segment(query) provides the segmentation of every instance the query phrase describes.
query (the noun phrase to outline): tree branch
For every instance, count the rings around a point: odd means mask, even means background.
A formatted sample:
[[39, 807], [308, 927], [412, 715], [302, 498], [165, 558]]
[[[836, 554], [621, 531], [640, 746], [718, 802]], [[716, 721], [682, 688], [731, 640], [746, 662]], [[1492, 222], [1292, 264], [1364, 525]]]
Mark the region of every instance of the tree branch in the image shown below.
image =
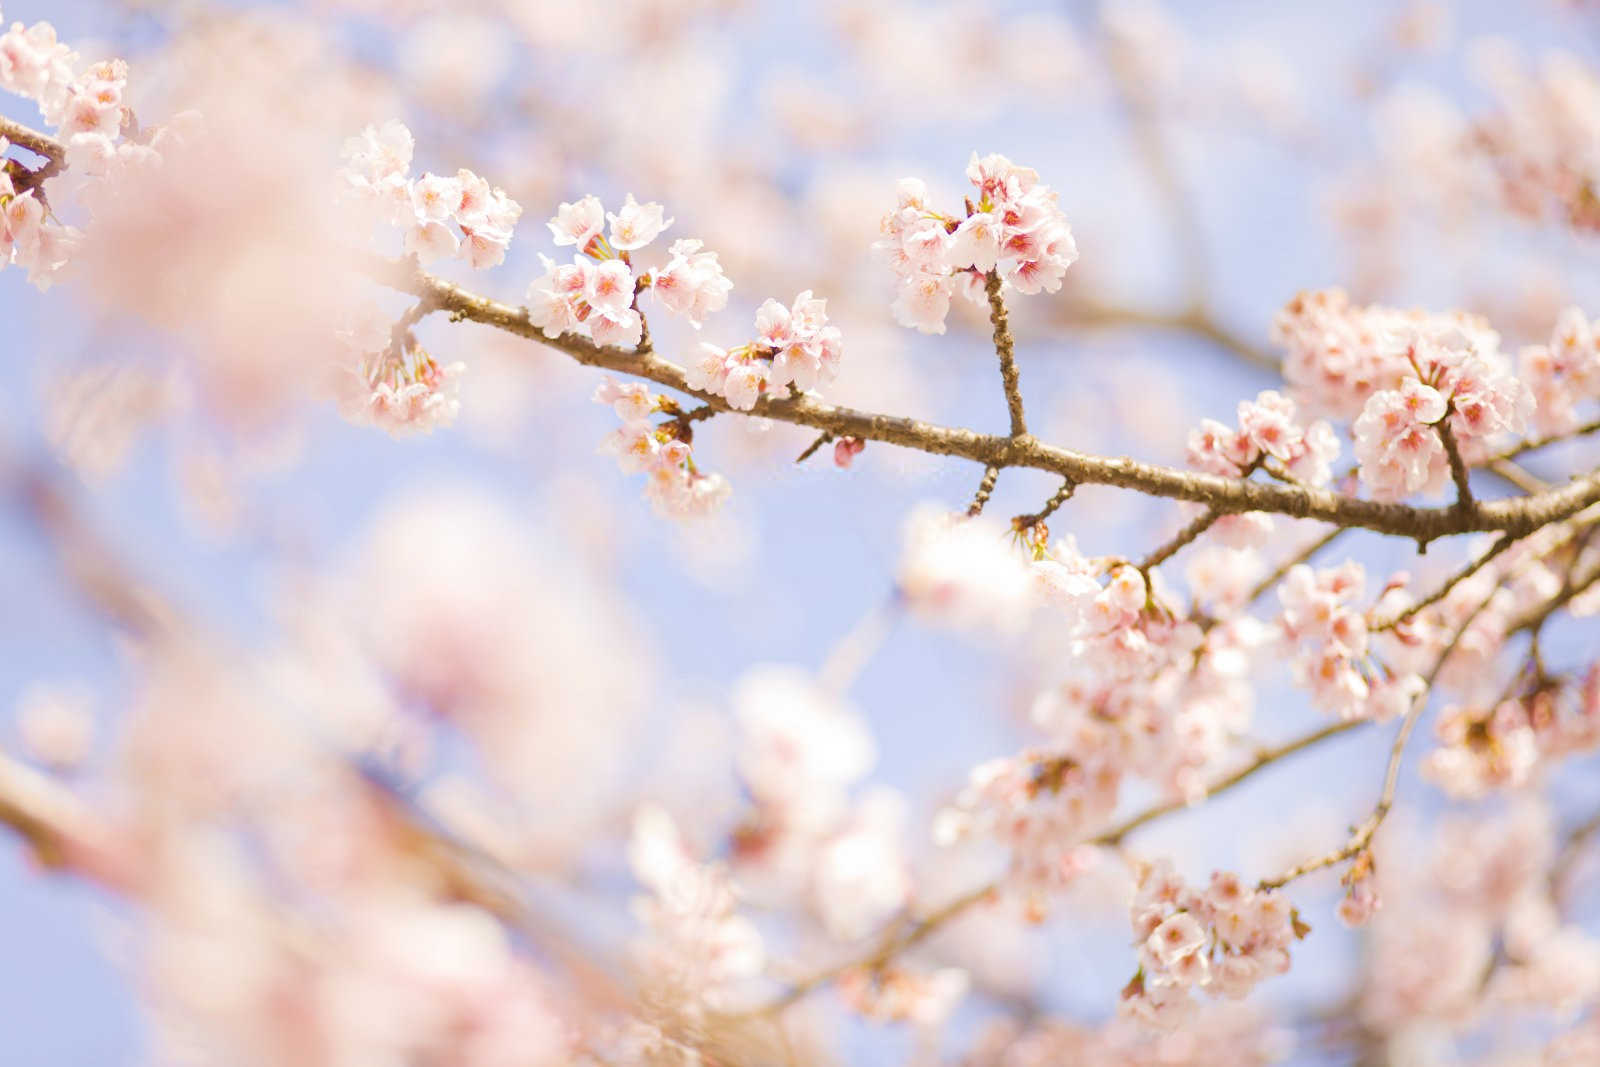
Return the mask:
[[986, 278], [986, 291], [991, 311], [990, 318], [993, 328], [993, 342], [998, 356], [1010, 420], [1011, 437], [1018, 438], [1026, 435], [1027, 431], [1020, 388], [1020, 378], [1014, 355], [1014, 342], [1009, 329], [1007, 312], [1001, 290], [1001, 279], [997, 270], [990, 270]]
[[1436, 424], [1436, 429], [1447, 455], [1453, 481], [1457, 491], [1456, 508], [1462, 511], [1470, 511], [1474, 506], [1474, 500], [1470, 486], [1468, 468], [1461, 454], [1447, 417]]
[[[1045, 444], [1029, 435], [1010, 438], [836, 406], [803, 395], [760, 398], [750, 414], [848, 436], [898, 445], [933, 454], [957, 456], [987, 465], [1045, 470], [1084, 484], [1104, 484], [1141, 491], [1149, 495], [1202, 503], [1224, 513], [1261, 511], [1363, 528], [1425, 542], [1468, 532], [1501, 531], [1520, 535], [1567, 517], [1600, 500], [1600, 471], [1553, 490], [1517, 499], [1480, 503], [1469, 513], [1453, 507], [1424, 508], [1347, 497], [1325, 489], [1238, 480], [1137, 462], [1127, 458], [1105, 458]], [[549, 339], [529, 321], [526, 310], [490, 300], [422, 271], [405, 261], [372, 257], [371, 272], [379, 282], [420, 297], [428, 295], [451, 314], [522, 336], [567, 354], [578, 362], [644, 378], [699, 399], [721, 411], [733, 411], [724, 398], [689, 387], [683, 368], [646, 349], [631, 351], [599, 346], [575, 334]]]
[[986, 468], [972, 502], [969, 506], [966, 513], [969, 517], [976, 517], [981, 514], [991, 495], [999, 473], [999, 468], [990, 464]]
[[65, 169], [66, 149], [61, 142], [45, 134], [0, 116], [0, 137], [45, 159], [45, 164], [14, 179], [14, 185], [19, 193], [38, 186]]
[[1069, 499], [1073, 496], [1077, 486], [1072, 479], [1068, 478], [1037, 512], [1012, 517], [1012, 529], [1019, 533], [1032, 528], [1050, 517]]

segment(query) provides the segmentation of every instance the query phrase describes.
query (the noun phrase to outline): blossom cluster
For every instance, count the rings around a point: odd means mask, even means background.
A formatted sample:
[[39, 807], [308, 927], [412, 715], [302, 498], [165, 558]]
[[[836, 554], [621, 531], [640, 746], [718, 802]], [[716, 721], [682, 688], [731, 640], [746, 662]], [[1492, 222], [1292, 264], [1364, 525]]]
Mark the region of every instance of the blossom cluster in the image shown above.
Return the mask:
[[[28, 28], [17, 22], [0, 35], [0, 89], [34, 100], [48, 126], [54, 129], [65, 146], [66, 157], [54, 163], [69, 164], [92, 178], [105, 175], [117, 162], [145, 161], [156, 153], [148, 144], [132, 144], [122, 139], [133, 118], [123, 99], [129, 77], [126, 62], [114, 59], [92, 65], [78, 73], [79, 55], [58, 39], [53, 25], [41, 21]], [[0, 267], [11, 264], [25, 268], [35, 284], [45, 288], [64, 269], [74, 248], [83, 240], [81, 232], [56, 220], [28, 172], [13, 164], [0, 167]], [[154, 144], [161, 130], [149, 132], [145, 140]], [[0, 137], [0, 161], [10, 145]]]
[[650, 287], [664, 308], [689, 320], [697, 329], [709, 314], [725, 307], [732, 284], [723, 273], [716, 254], [705, 251], [702, 241], [681, 238], [669, 247], [669, 263], [655, 271], [636, 272], [632, 254], [650, 245], [673, 223], [658, 202], [639, 204], [630, 193], [618, 213], [607, 213], [597, 196], [561, 204], [548, 225], [558, 246], [575, 246], [576, 252], [570, 264], [558, 264], [541, 253], [544, 273], [530, 285], [527, 295], [529, 320], [549, 337], [586, 332], [597, 344], [631, 348], [641, 344], [644, 321], [637, 307], [637, 295]]
[[1448, 707], [1441, 712], [1435, 728], [1440, 746], [1427, 755], [1422, 774], [1454, 798], [1475, 798], [1495, 789], [1509, 789], [1528, 783], [1540, 767], [1572, 754], [1592, 751], [1600, 746], [1600, 668], [1592, 668], [1579, 684], [1552, 681], [1537, 685], [1531, 691], [1487, 707], [1464, 705]]
[[453, 422], [459, 412], [459, 379], [466, 367], [461, 361], [441, 365], [423, 348], [409, 327], [388, 327], [374, 309], [338, 336], [356, 364], [343, 388], [342, 405], [345, 416], [354, 422], [379, 427], [396, 436], [428, 432]]
[[1580, 308], [1570, 307], [1562, 312], [1554, 326], [1549, 344], [1524, 346], [1518, 354], [1518, 374], [1531, 390], [1535, 401], [1533, 424], [1545, 434], [1558, 434], [1575, 429], [1579, 422], [1577, 404], [1600, 399], [1600, 343], [1595, 326]]
[[728, 349], [703, 342], [701, 357], [687, 368], [687, 379], [691, 387], [724, 397], [735, 410], [750, 410], [762, 395], [781, 395], [785, 386], [804, 392], [836, 377], [842, 352], [842, 336], [838, 328], [828, 324], [825, 301], [808, 290], [801, 292], [789, 307], [769, 298], [757, 310], [755, 322], [756, 340]]
[[1032, 580], [1023, 594], [1032, 597], [1037, 632], [1068, 654], [1060, 658], [1059, 677], [1035, 698], [1030, 716], [1048, 742], [977, 766], [953, 806], [940, 814], [935, 833], [945, 842], [980, 833], [1008, 847], [1011, 857], [1010, 883], [1030, 910], [1042, 914], [1046, 894], [1071, 882], [1098, 859], [1091, 843], [1115, 811], [1122, 783], [1132, 774], [1151, 782], [1168, 795], [1191, 800], [1201, 796], [1228, 756], [1230, 739], [1247, 727], [1253, 702], [1248, 676], [1255, 650], [1261, 647], [1267, 632], [1256, 620], [1240, 617], [1205, 630], [1180, 613], [1170, 594], [1130, 564], [1087, 558], [1069, 538], [1040, 549], [1027, 570]]
[[405, 251], [425, 264], [458, 255], [474, 269], [487, 269], [503, 262], [522, 208], [504, 192], [469, 170], [461, 169], [452, 177], [427, 172], [416, 178], [408, 176], [414, 151], [414, 137], [405, 125], [392, 119], [381, 126], [370, 126], [344, 144], [342, 178], [353, 193], [374, 208], [382, 222], [402, 229]]
[[1495, 440], [1524, 429], [1534, 408], [1534, 395], [1511, 371], [1510, 361], [1500, 352], [1498, 335], [1481, 319], [1458, 313], [1445, 316], [1352, 305], [1340, 290], [1299, 294], [1278, 317], [1274, 333], [1289, 351], [1283, 369], [1297, 399], [1307, 407], [1354, 420], [1352, 430], [1361, 479], [1376, 499], [1392, 500], [1418, 493], [1438, 494], [1451, 482], [1447, 432], [1466, 463], [1490, 456]]
[[[662, 514], [684, 517], [706, 515], [716, 510], [731, 492], [725, 479], [718, 475], [701, 472], [693, 461], [691, 424], [668, 398], [652, 395], [642, 382], [618, 383], [607, 375], [593, 395], [594, 402], [612, 406], [623, 425], [607, 437], [601, 449], [615, 456], [623, 473], [645, 473], [648, 477], [644, 494]], [[650, 417], [658, 412], [674, 416], [659, 425], [651, 424]]]
[[1370, 397], [1352, 428], [1361, 477], [1376, 499], [1397, 499], [1417, 492], [1438, 493], [1450, 479], [1451, 467], [1442, 426], [1447, 426], [1464, 462], [1472, 462], [1491, 453], [1490, 443], [1504, 435], [1523, 431], [1534, 404], [1531, 392], [1501, 366], [1466, 349], [1446, 347], [1437, 343], [1413, 342], [1405, 351], [1416, 376], [1404, 378], [1398, 389], [1379, 390]]
[[[43, 288], [66, 263], [80, 235], [72, 228], [59, 225], [49, 218], [44, 204], [33, 188], [19, 194], [10, 173], [0, 168], [0, 266], [15, 265], [28, 271], [31, 279]], [[0, 136], [0, 158], [9, 144]]]
[[1342, 420], [1355, 420], [1375, 391], [1396, 389], [1415, 371], [1406, 358], [1409, 341], [1435, 339], [1491, 360], [1499, 360], [1499, 336], [1484, 318], [1461, 312], [1435, 313], [1353, 303], [1342, 289], [1299, 292], [1274, 319], [1273, 339], [1285, 349], [1283, 373], [1295, 400], [1310, 412]]
[[1122, 994], [1121, 1010], [1160, 1027], [1178, 1025], [1192, 1008], [1191, 989], [1236, 999], [1247, 995], [1262, 979], [1287, 972], [1290, 965], [1289, 947], [1310, 930], [1278, 890], [1248, 890], [1235, 875], [1217, 871], [1203, 892], [1186, 886], [1167, 860], [1161, 860], [1141, 868], [1131, 911], [1133, 931], [1139, 950], [1139, 970]]
[[1370, 718], [1380, 721], [1405, 713], [1425, 689], [1423, 678], [1413, 673], [1398, 674], [1375, 667], [1370, 657], [1370, 629], [1367, 614], [1350, 606], [1364, 597], [1365, 570], [1353, 560], [1335, 568], [1316, 570], [1302, 563], [1290, 569], [1277, 591], [1283, 609], [1278, 621], [1279, 635], [1293, 657], [1292, 666], [1296, 683], [1308, 690], [1318, 706], [1345, 719]]
[[1512, 213], [1535, 219], [1555, 215], [1579, 231], [1600, 230], [1600, 168], [1590, 147], [1600, 135], [1600, 80], [1590, 66], [1572, 52], [1551, 52], [1537, 72], [1530, 72], [1504, 49], [1481, 53], [1480, 73], [1497, 99], [1495, 109], [1475, 120], [1468, 135], [1470, 146], [1488, 162], [1499, 185], [1500, 200]]
[[[1229, 478], [1247, 477], [1261, 467], [1280, 477], [1315, 486], [1326, 485], [1331, 478], [1331, 463], [1339, 455], [1340, 445], [1330, 425], [1321, 419], [1302, 426], [1294, 400], [1270, 390], [1261, 392], [1255, 400], [1239, 402], [1237, 430], [1209, 417], [1189, 435], [1187, 457], [1191, 468]], [[1259, 512], [1220, 516], [1211, 526], [1212, 535], [1231, 548], [1254, 548], [1263, 545], [1274, 529], [1271, 517]]]
[[1015, 165], [1001, 154], [980, 158], [974, 152], [966, 172], [977, 198], [967, 198], [964, 216], [943, 215], [928, 206], [928, 191], [922, 180], [909, 178], [899, 182], [896, 208], [881, 219], [881, 238], [873, 247], [885, 255], [899, 283], [893, 307], [896, 322], [926, 333], [943, 333], [952, 297], [961, 294], [980, 306], [986, 302], [985, 276], [995, 272], [1007, 287], [1024, 294], [1058, 291], [1065, 271], [1077, 258], [1076, 244], [1053, 190], [1031, 169]]

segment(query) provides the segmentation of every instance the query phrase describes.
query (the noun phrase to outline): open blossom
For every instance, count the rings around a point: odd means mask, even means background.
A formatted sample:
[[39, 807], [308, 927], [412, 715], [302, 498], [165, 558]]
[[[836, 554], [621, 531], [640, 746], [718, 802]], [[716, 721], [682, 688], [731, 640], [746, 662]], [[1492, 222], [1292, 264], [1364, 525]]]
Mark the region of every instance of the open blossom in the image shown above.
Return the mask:
[[342, 154], [346, 162], [345, 179], [353, 183], [374, 186], [397, 179], [402, 183], [409, 172], [415, 148], [414, 137], [406, 126], [397, 120], [389, 120], [378, 126], [369, 125], [359, 134], [345, 141]]
[[1052, 189], [1038, 182], [1037, 174], [997, 154], [980, 159], [974, 152], [966, 173], [977, 192], [976, 203], [969, 198], [965, 217], [946, 216], [928, 208], [925, 184], [913, 178], [900, 182], [896, 208], [882, 218], [880, 239], [873, 247], [885, 255], [899, 282], [892, 310], [898, 322], [926, 333], [943, 333], [952, 296], [962, 295], [980, 305], [986, 303], [983, 276], [995, 270], [1008, 288], [1027, 294], [1058, 291], [1065, 271], [1077, 257], [1076, 245]]
[[601, 201], [596, 197], [589, 195], [576, 202], [559, 204], [556, 215], [546, 224], [552, 233], [555, 244], [559, 246], [573, 245], [581, 252], [586, 252], [591, 242], [603, 233], [605, 222], [605, 213]]
[[1541, 431], [1548, 434], [1570, 431], [1579, 424], [1578, 405], [1600, 399], [1600, 340], [1593, 324], [1580, 308], [1568, 307], [1558, 318], [1548, 344], [1523, 347], [1518, 356], [1518, 375], [1531, 388], [1535, 401], [1533, 423]]
[[123, 60], [110, 60], [91, 67], [68, 88], [66, 101], [62, 109], [58, 123], [60, 135], [67, 138], [83, 134], [98, 134], [114, 138], [121, 132], [125, 119], [123, 98], [128, 76], [128, 66]]
[[842, 352], [842, 334], [827, 322], [826, 303], [808, 290], [800, 293], [789, 307], [769, 298], [757, 309], [754, 340], [730, 349], [702, 343], [700, 357], [687, 367], [687, 382], [694, 388], [724, 397], [735, 410], [750, 410], [764, 393], [769, 395], [787, 385], [803, 392], [836, 377]]
[[1286, 972], [1290, 965], [1289, 947], [1308, 930], [1278, 890], [1249, 890], [1232, 874], [1217, 871], [1205, 891], [1187, 887], [1165, 859], [1141, 866], [1131, 913], [1133, 931], [1139, 945], [1139, 971], [1123, 992], [1121, 1011], [1154, 1026], [1169, 1027], [1181, 1021], [1189, 1010], [1188, 990], [1199, 990], [1233, 999], [1244, 997], [1262, 979]]
[[[345, 415], [353, 421], [378, 426], [397, 436], [431, 432], [435, 428], [451, 424], [459, 413], [459, 377], [466, 367], [460, 362], [440, 365], [408, 333], [403, 341], [392, 341], [379, 348], [360, 352], [360, 365], [344, 403]], [[353, 343], [360, 335], [350, 334]]]
[[[709, 314], [725, 307], [733, 284], [724, 276], [717, 255], [703, 250], [703, 242], [687, 238], [672, 243], [667, 264], [653, 271], [638, 265], [633, 256], [670, 225], [659, 203], [638, 204], [630, 194], [620, 212], [607, 215], [599, 199], [590, 195], [575, 203], [563, 203], [548, 224], [557, 245], [574, 245], [577, 249], [571, 264], [559, 265], [541, 254], [544, 272], [527, 290], [529, 319], [549, 337], [585, 332], [599, 345], [635, 348], [643, 341], [644, 321], [637, 307], [637, 294], [649, 287], [663, 307], [700, 328]], [[610, 241], [603, 232], [607, 217], [611, 223]]]
[[1394, 388], [1376, 390], [1368, 397], [1353, 427], [1362, 480], [1378, 499], [1396, 499], [1418, 492], [1436, 493], [1446, 485], [1450, 475], [1448, 454], [1437, 426], [1446, 421], [1466, 463], [1488, 454], [1490, 441], [1504, 434], [1522, 432], [1532, 408], [1532, 393], [1497, 361], [1449, 341], [1423, 341], [1412, 339], [1402, 345], [1409, 370]]
[[36, 101], [50, 126], [60, 126], [63, 111], [72, 91], [77, 54], [58, 39], [54, 27], [45, 21], [28, 28], [17, 22], [0, 36], [0, 88]]
[[1360, 564], [1350, 561], [1336, 568], [1317, 570], [1300, 563], [1287, 572], [1278, 593], [1283, 610], [1278, 621], [1279, 636], [1292, 654], [1291, 667], [1297, 683], [1307, 688], [1318, 706], [1345, 719], [1371, 718], [1380, 721], [1404, 714], [1427, 689], [1422, 678], [1416, 674], [1383, 667], [1374, 659], [1368, 612], [1353, 605], [1364, 596], [1365, 574]]
[[609, 243], [617, 252], [636, 250], [653, 242], [674, 220], [665, 218], [662, 204], [652, 202], [642, 205], [638, 204], [630, 192], [619, 213], [606, 213], [610, 224]]
[[540, 254], [546, 272], [533, 282], [528, 291], [529, 320], [551, 338], [585, 329], [597, 344], [628, 348], [636, 347], [641, 341], [643, 325], [639, 312], [633, 307], [634, 277], [627, 263], [614, 259], [597, 262], [581, 256], [574, 257], [572, 264], [560, 265]]
[[[1214, 419], [1205, 419], [1189, 434], [1187, 456], [1190, 466], [1207, 473], [1232, 478], [1247, 477], [1260, 467], [1308, 485], [1323, 486], [1331, 479], [1331, 464], [1339, 453], [1339, 443], [1331, 427], [1321, 419], [1303, 426], [1294, 401], [1273, 390], [1261, 392], [1255, 400], [1239, 402], [1237, 431]], [[1212, 523], [1211, 534], [1218, 542], [1233, 548], [1256, 548], [1266, 543], [1275, 526], [1270, 515], [1253, 512], [1221, 516]]]
[[648, 475], [644, 494], [661, 514], [677, 517], [700, 517], [716, 511], [731, 491], [721, 475], [702, 473], [693, 460], [688, 422], [669, 419], [658, 426], [649, 422], [650, 416], [662, 410], [665, 399], [652, 396], [643, 382], [619, 383], [607, 375], [594, 393], [594, 401], [611, 406], [623, 423], [605, 439], [601, 450], [615, 456], [623, 473]]
[[723, 273], [716, 253], [703, 250], [703, 241], [685, 238], [674, 242], [669, 248], [670, 261], [663, 267], [651, 272], [651, 288], [657, 300], [668, 310], [685, 318], [698, 330], [709, 315], [726, 307], [732, 284]]
[[504, 192], [469, 170], [461, 169], [453, 176], [426, 173], [414, 179], [408, 177], [415, 141], [406, 126], [391, 119], [381, 126], [370, 126], [344, 143], [342, 177], [354, 196], [374, 209], [379, 219], [402, 230], [404, 250], [426, 264], [456, 256], [465, 259], [473, 269], [487, 269], [503, 262], [522, 208]]
[[1442, 711], [1435, 727], [1440, 746], [1427, 755], [1422, 774], [1451, 796], [1470, 798], [1526, 784], [1541, 767], [1563, 757], [1600, 748], [1600, 689], [1595, 686], [1600, 673], [1592, 669], [1582, 685], [1554, 685], [1541, 687], [1524, 696], [1503, 700], [1490, 707], [1454, 706]]

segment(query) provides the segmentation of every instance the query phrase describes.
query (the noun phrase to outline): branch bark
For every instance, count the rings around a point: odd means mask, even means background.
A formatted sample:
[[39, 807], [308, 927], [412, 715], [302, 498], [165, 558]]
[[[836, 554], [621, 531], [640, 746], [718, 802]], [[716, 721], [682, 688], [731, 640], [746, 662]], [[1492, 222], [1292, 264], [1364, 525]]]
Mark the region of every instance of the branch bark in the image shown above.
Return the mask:
[[[1205, 504], [1221, 514], [1260, 511], [1322, 521], [1426, 542], [1458, 534], [1499, 530], [1517, 536], [1570, 516], [1600, 500], [1600, 471], [1551, 490], [1516, 499], [1477, 503], [1469, 512], [1455, 507], [1419, 507], [1347, 497], [1326, 489], [1230, 479], [1118, 458], [1102, 457], [1046, 444], [1029, 435], [1009, 437], [836, 406], [804, 396], [763, 397], [749, 414], [847, 436], [902, 446], [932, 454], [957, 456], [989, 467], [1042, 469], [1081, 484], [1103, 484], [1140, 491], [1150, 495]], [[573, 334], [549, 339], [529, 321], [526, 310], [488, 299], [429, 274], [408, 261], [372, 257], [371, 274], [383, 284], [418, 297], [429, 297], [451, 314], [521, 336], [562, 352], [580, 363], [640, 377], [697, 398], [719, 411], [733, 411], [723, 398], [689, 387], [683, 368], [646, 348], [630, 351], [601, 346]]]
[[990, 319], [993, 327], [993, 342], [999, 359], [1002, 381], [1009, 413], [1011, 436], [1017, 438], [1027, 435], [1027, 430], [1020, 388], [1020, 378], [1014, 355], [1014, 342], [1009, 328], [1007, 312], [1002, 295], [1002, 282], [997, 270], [990, 270], [986, 278], [986, 291], [991, 311]]

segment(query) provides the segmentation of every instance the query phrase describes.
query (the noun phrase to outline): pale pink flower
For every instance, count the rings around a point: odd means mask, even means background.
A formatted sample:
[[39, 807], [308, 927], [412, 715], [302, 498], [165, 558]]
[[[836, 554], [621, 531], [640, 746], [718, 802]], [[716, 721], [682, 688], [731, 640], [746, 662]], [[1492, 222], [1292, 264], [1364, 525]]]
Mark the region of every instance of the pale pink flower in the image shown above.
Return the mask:
[[591, 307], [603, 313], [619, 317], [629, 308], [634, 296], [634, 279], [630, 267], [620, 260], [606, 260], [586, 270], [584, 298]]
[[643, 321], [639, 313], [634, 309], [626, 307], [620, 310], [596, 309], [586, 323], [596, 344], [629, 349], [638, 347], [642, 340]]
[[998, 221], [992, 213], [980, 211], [964, 219], [953, 235], [948, 255], [952, 265], [958, 268], [968, 267], [983, 272], [994, 269], [1000, 255], [1000, 232]]
[[892, 306], [895, 320], [902, 325], [914, 328], [924, 333], [941, 334], [945, 332], [945, 318], [949, 311], [951, 291], [948, 281], [938, 275], [918, 272], [902, 281], [898, 295]]
[[574, 203], [563, 203], [558, 206], [557, 214], [547, 223], [557, 245], [575, 245], [580, 252], [585, 251], [592, 240], [601, 235], [605, 224], [605, 213], [599, 198], [589, 195]]
[[391, 120], [380, 126], [367, 126], [361, 134], [346, 140], [342, 154], [352, 172], [366, 182], [375, 185], [389, 178], [402, 177], [409, 171], [414, 151], [414, 139], [407, 126], [395, 120]]
[[617, 251], [629, 251], [641, 248], [655, 240], [674, 220], [664, 218], [662, 204], [652, 202], [642, 205], [638, 204], [630, 192], [618, 213], [606, 215], [610, 222], [610, 243]]
[[726, 307], [732, 284], [723, 273], [716, 253], [702, 251], [703, 243], [693, 239], [679, 239], [669, 247], [670, 261], [663, 267], [651, 274], [651, 285], [657, 299], [670, 311], [682, 315], [698, 330], [709, 314]]

